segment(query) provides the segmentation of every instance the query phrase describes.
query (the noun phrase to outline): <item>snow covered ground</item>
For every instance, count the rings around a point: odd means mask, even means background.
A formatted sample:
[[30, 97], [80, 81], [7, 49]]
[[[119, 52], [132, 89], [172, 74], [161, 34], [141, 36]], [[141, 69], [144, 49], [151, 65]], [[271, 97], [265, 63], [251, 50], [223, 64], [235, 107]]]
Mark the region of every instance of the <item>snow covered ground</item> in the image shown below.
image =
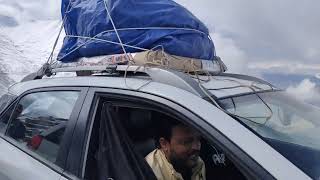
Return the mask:
[[17, 81], [18, 81], [27, 73], [34, 71], [39, 68], [42, 64], [46, 62], [48, 57], [49, 56], [58, 33], [60, 22], [58, 21], [48, 21], [42, 21], [32, 22], [22, 25], [15, 27], [10, 27], [4, 28], [0, 30], [0, 36], [2, 36], [0, 43], [0, 49], [1, 59], [0, 63], [7, 67], [3, 71], [9, 74], [9, 77]]
[[7, 73], [11, 79], [16, 81], [20, 80], [22, 76], [33, 71], [43, 64], [50, 53], [55, 39], [60, 26], [60, 6], [59, 1], [37, 0], [27, 0], [29, 1], [13, 0], [8, 1], [4, 0], [0, 0], [0, 65], [2, 73]]
[[[46, 62], [50, 54], [55, 40], [59, 31], [60, 21], [56, 20], [41, 20], [43, 21], [30, 22], [23, 25], [12, 27], [6, 27], [0, 29], [0, 91], [14, 82], [18, 82], [25, 76], [30, 73], [35, 71], [40, 68], [42, 64]], [[59, 48], [62, 43], [62, 38], [59, 42]]]
[[[29, 0], [24, 2], [15, 0], [9, 1], [0, 0], [0, 95], [5, 92], [7, 87], [11, 84], [19, 81], [28, 74], [37, 70], [42, 64], [46, 62], [49, 55], [50, 55], [54, 42], [56, 39], [61, 24], [59, 8], [60, 4], [54, 1], [38, 0]], [[62, 41], [62, 37], [57, 45], [61, 47]]]

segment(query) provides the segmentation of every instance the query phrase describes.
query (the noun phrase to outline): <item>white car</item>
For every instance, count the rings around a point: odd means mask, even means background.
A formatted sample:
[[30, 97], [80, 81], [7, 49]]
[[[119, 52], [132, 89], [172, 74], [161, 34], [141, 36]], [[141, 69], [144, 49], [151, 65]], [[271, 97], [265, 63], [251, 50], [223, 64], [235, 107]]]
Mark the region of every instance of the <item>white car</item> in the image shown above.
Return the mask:
[[[281, 179], [285, 180], [320, 179], [320, 109], [299, 101], [265, 81], [245, 75], [227, 74], [191, 76], [180, 72], [158, 68], [139, 69], [132, 67], [115, 66], [101, 69], [99, 73], [97, 68], [51, 70], [52, 72], [63, 71], [93, 71], [97, 74], [86, 76], [42, 78], [44, 74], [31, 75], [25, 80], [10, 87], [8, 93], [0, 99], [0, 180], [29, 180], [100, 179], [104, 175], [103, 179], [136, 179], [137, 174], [152, 174], [151, 169], [147, 167], [143, 157], [155, 148], [154, 132], [163, 117], [173, 117], [199, 131], [202, 136], [202, 149], [200, 155], [205, 162], [207, 179]], [[122, 76], [127, 69], [126, 78]]]

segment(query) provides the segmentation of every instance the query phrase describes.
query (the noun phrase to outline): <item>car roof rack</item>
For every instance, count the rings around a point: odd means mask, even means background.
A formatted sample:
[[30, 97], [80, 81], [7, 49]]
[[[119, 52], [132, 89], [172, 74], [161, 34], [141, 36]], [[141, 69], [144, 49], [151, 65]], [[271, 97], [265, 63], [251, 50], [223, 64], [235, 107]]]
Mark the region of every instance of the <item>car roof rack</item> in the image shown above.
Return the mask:
[[241, 79], [255, 82], [259, 83], [264, 84], [271, 87], [271, 89], [277, 88], [275, 86], [268, 82], [262, 79], [261, 79], [251, 76], [240, 74], [223, 73], [222, 73], [218, 75], [228, 77]]
[[63, 72], [76, 72], [78, 76], [87, 76], [91, 75], [95, 72], [98, 72], [110, 74], [110, 75], [124, 73], [124, 72], [141, 73], [148, 75], [152, 80], [152, 81], [161, 83], [173, 86], [178, 88], [183, 89], [196, 95], [202, 98], [208, 98], [208, 95], [214, 98], [216, 97], [207, 90], [198, 82], [189, 75], [185, 73], [170, 69], [161, 68], [157, 67], [149, 67], [147, 68], [143, 66], [125, 65], [111, 65], [89, 66], [77, 66], [63, 67], [53, 68], [50, 64], [46, 63], [36, 72], [28, 75], [20, 81], [22, 82], [34, 80], [41, 79], [45, 76], [49, 77], [56, 73]]

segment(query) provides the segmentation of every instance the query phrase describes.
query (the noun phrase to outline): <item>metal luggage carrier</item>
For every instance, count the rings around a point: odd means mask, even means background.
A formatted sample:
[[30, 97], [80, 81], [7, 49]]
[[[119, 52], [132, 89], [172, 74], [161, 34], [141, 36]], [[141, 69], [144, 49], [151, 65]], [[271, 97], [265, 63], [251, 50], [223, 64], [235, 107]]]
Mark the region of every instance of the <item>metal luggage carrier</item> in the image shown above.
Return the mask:
[[183, 89], [196, 95], [203, 98], [207, 96], [203, 91], [200, 86], [192, 77], [184, 73], [169, 69], [157, 68], [147, 68], [140, 66], [117, 65], [95, 66], [81, 66], [73, 67], [53, 68], [52, 69], [50, 65], [46, 64], [38, 72], [30, 74], [23, 79], [22, 82], [38, 79], [42, 79], [45, 75], [49, 77], [56, 73], [63, 72], [76, 72], [78, 76], [89, 75], [94, 76], [94, 72], [98, 72], [102, 75], [111, 76], [119, 75], [125, 73], [131, 73], [135, 74], [135, 73], [147, 75], [152, 79], [152, 81], [174, 86], [178, 88]]
[[159, 67], [150, 67], [130, 65], [112, 65], [90, 66], [55, 67], [48, 64], [45, 64], [39, 71], [28, 75], [22, 81], [22, 82], [45, 78], [54, 78], [54, 75], [58, 73], [74, 73], [74, 76], [99, 76], [131, 78], [146, 79], [156, 82], [173, 86], [185, 90], [205, 99], [210, 99], [216, 101], [216, 99], [226, 97], [233, 94], [255, 93], [261, 91], [269, 91], [278, 90], [275, 86], [265, 81], [255, 77], [245, 75], [225, 73], [200, 75], [194, 74], [189, 74], [171, 69]]

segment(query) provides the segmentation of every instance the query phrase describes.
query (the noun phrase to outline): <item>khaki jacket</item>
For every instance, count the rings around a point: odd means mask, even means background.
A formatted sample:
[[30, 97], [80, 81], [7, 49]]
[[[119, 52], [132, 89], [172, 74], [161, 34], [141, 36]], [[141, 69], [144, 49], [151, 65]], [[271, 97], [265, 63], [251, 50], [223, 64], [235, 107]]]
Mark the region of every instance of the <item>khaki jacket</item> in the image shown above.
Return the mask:
[[[148, 163], [149, 164], [158, 180], [183, 180], [183, 178], [181, 174], [175, 171], [175, 170], [171, 164], [170, 164], [162, 151], [158, 149], [156, 149], [147, 155], [145, 159]], [[205, 166], [203, 161], [199, 157], [198, 162], [196, 167], [192, 169], [193, 173], [192, 174], [191, 180], [205, 180]]]

